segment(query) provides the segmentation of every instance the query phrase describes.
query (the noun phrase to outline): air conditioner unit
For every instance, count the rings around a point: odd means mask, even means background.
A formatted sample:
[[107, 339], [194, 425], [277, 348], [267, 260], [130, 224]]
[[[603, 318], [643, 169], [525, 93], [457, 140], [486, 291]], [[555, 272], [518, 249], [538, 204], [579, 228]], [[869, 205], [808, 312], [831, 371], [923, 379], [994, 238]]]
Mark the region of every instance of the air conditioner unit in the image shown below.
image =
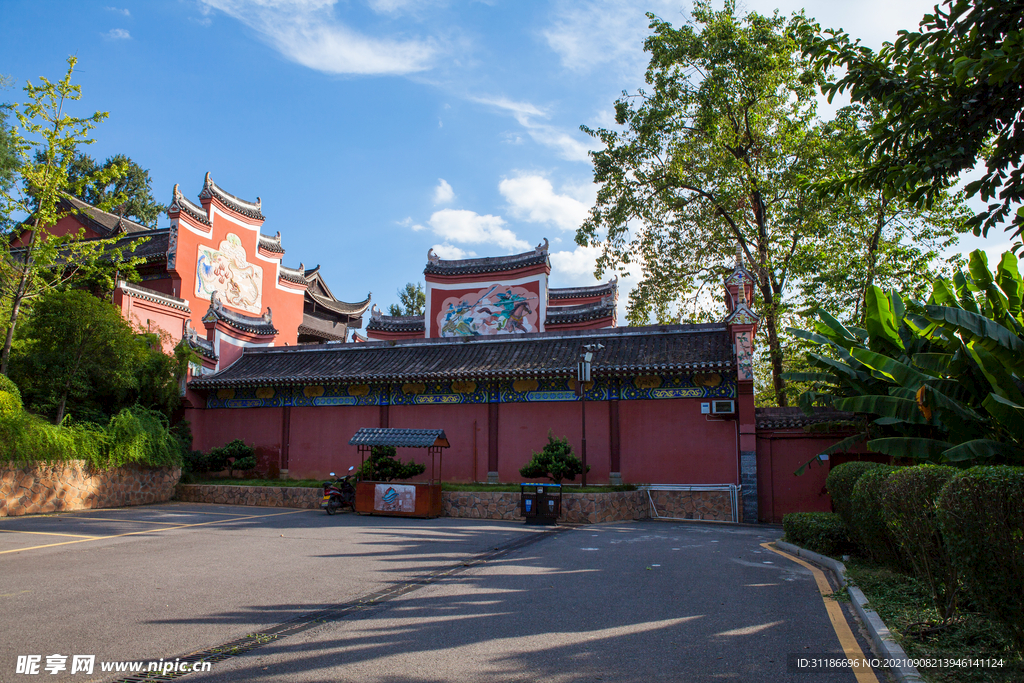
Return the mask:
[[736, 412], [735, 407], [735, 402], [731, 400], [716, 400], [712, 402], [712, 414], [733, 414]]

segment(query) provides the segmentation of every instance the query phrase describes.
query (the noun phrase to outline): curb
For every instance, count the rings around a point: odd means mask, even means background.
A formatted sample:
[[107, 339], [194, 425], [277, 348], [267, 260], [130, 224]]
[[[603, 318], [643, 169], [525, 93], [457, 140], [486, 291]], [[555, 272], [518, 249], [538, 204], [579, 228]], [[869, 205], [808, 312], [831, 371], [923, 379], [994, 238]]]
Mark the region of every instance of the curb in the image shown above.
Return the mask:
[[[829, 568], [835, 573], [842, 585], [847, 587], [854, 609], [866, 627], [874, 644], [884, 659], [906, 662], [909, 659], [905, 651], [894, 641], [888, 628], [877, 613], [868, 607], [868, 602], [862, 591], [847, 580], [845, 565], [841, 562], [777, 539], [775, 543], [780, 549]], [[899, 683], [925, 683], [917, 669], [911, 666], [901, 666], [889, 668]]]

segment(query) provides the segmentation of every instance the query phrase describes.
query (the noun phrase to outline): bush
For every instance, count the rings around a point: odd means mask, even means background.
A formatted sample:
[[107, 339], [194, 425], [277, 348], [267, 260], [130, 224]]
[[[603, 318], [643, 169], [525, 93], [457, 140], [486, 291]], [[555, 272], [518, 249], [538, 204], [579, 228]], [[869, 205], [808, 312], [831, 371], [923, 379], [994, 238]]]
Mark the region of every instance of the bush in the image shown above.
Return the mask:
[[22, 411], [22, 401], [20, 391], [14, 382], [4, 375], [0, 375], [0, 413], [12, 413]]
[[826, 487], [830, 495], [833, 507], [848, 529], [852, 530], [854, 525], [851, 501], [854, 487], [858, 479], [867, 471], [879, 465], [879, 463], [858, 461], [854, 461], [841, 464], [830, 471], [826, 480]]
[[886, 480], [900, 468], [887, 465], [878, 465], [863, 473], [857, 480], [850, 499], [852, 523], [849, 528], [856, 541], [871, 558], [896, 570], [902, 571], [907, 568], [898, 548], [888, 531], [887, 518], [882, 508], [881, 493]]
[[1006, 466], [973, 467], [954, 476], [942, 490], [938, 499], [938, 514], [940, 527], [952, 560], [966, 589], [979, 607], [1008, 627], [1018, 653], [1024, 656], [1024, 468]]
[[385, 482], [395, 480], [408, 479], [422, 474], [427, 467], [423, 464], [418, 464], [411, 460], [405, 464], [396, 459], [396, 448], [387, 446], [374, 446], [371, 450], [371, 456], [363, 462], [358, 471], [359, 478], [364, 480]]
[[959, 588], [959, 580], [950, 559], [939, 528], [936, 502], [938, 495], [947, 482], [960, 471], [955, 468], [946, 466], [923, 465], [903, 468], [889, 476], [881, 486], [881, 502], [887, 521], [889, 534], [902, 554], [902, 559], [912, 568], [915, 575], [929, 588], [935, 608], [945, 621], [954, 614]]
[[256, 466], [255, 449], [240, 439], [235, 439], [224, 446], [211, 449], [202, 464], [206, 466], [206, 471], [218, 472], [227, 469], [230, 477], [235, 470], [242, 471], [253, 470]]
[[566, 438], [556, 438], [550, 430], [548, 436], [548, 442], [540, 453], [535, 452], [530, 462], [518, 470], [521, 476], [528, 479], [547, 478], [559, 485], [563, 478], [573, 482], [576, 476], [583, 473], [584, 469], [581, 461], [573, 455], [572, 449]]
[[110, 420], [108, 431], [110, 446], [108, 461], [115, 467], [130, 463], [145, 463], [152, 466], [180, 466], [182, 462], [182, 446], [169, 429], [166, 417], [160, 412], [136, 406], [131, 409], [124, 409]]
[[847, 529], [838, 514], [826, 512], [787, 513], [783, 518], [783, 525], [787, 541], [823, 555], [838, 555], [852, 544]]

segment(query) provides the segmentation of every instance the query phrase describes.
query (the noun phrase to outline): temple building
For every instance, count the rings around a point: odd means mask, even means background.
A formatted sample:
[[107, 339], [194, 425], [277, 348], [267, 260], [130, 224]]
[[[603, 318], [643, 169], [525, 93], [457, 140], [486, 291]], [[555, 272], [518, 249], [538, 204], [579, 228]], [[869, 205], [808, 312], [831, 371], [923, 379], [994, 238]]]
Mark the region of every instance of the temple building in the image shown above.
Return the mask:
[[261, 232], [265, 220], [259, 198], [254, 202], [241, 199], [219, 188], [207, 172], [198, 203], [188, 200], [175, 184], [168, 212], [170, 227], [155, 229], [104, 211], [69, 195], [62, 200], [64, 216], [49, 232], [59, 236], [82, 231], [85, 239], [118, 238], [113, 246], [143, 260], [137, 267], [142, 282], [119, 281], [112, 300], [126, 318], [147, 331], [163, 333], [167, 351], [183, 340], [202, 357], [202, 367], [194, 367], [194, 376], [223, 369], [240, 357], [244, 348], [296, 346], [304, 343], [345, 342], [351, 329], [362, 328], [362, 316], [371, 304], [369, 295], [361, 302], [349, 303], [335, 298], [318, 267], [286, 266], [280, 231], [271, 236]]
[[426, 313], [421, 316], [387, 316], [374, 306], [366, 329], [369, 340], [387, 340], [448, 337], [485, 336], [565, 330], [584, 330], [614, 327], [616, 323], [617, 279], [596, 286], [568, 288], [548, 288], [548, 279], [551, 271], [547, 239], [531, 251], [509, 256], [455, 260], [442, 260], [430, 249], [424, 271], [426, 303]]

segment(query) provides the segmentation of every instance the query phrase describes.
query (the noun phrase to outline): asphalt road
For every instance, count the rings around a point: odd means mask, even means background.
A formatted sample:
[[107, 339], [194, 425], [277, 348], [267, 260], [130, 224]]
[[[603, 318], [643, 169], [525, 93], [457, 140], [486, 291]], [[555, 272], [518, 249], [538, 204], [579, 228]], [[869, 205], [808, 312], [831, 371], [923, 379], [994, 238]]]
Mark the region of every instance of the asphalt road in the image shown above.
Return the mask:
[[[173, 659], [259, 634], [258, 647], [244, 652], [228, 649], [207, 673], [190, 673], [183, 681], [348, 681], [396, 683], [430, 681], [735, 681], [853, 682], [849, 671], [793, 672], [786, 667], [791, 655], [842, 657], [842, 650], [810, 571], [760, 546], [778, 535], [775, 529], [687, 523], [643, 522], [552, 530], [511, 523], [456, 519], [416, 520], [263, 508], [173, 504], [0, 521], [0, 681], [113, 681], [120, 676], [99, 671], [99, 662]], [[48, 654], [73, 654], [96, 654], [95, 674], [43, 671]], [[18, 654], [42, 656], [39, 676], [16, 674]]]

